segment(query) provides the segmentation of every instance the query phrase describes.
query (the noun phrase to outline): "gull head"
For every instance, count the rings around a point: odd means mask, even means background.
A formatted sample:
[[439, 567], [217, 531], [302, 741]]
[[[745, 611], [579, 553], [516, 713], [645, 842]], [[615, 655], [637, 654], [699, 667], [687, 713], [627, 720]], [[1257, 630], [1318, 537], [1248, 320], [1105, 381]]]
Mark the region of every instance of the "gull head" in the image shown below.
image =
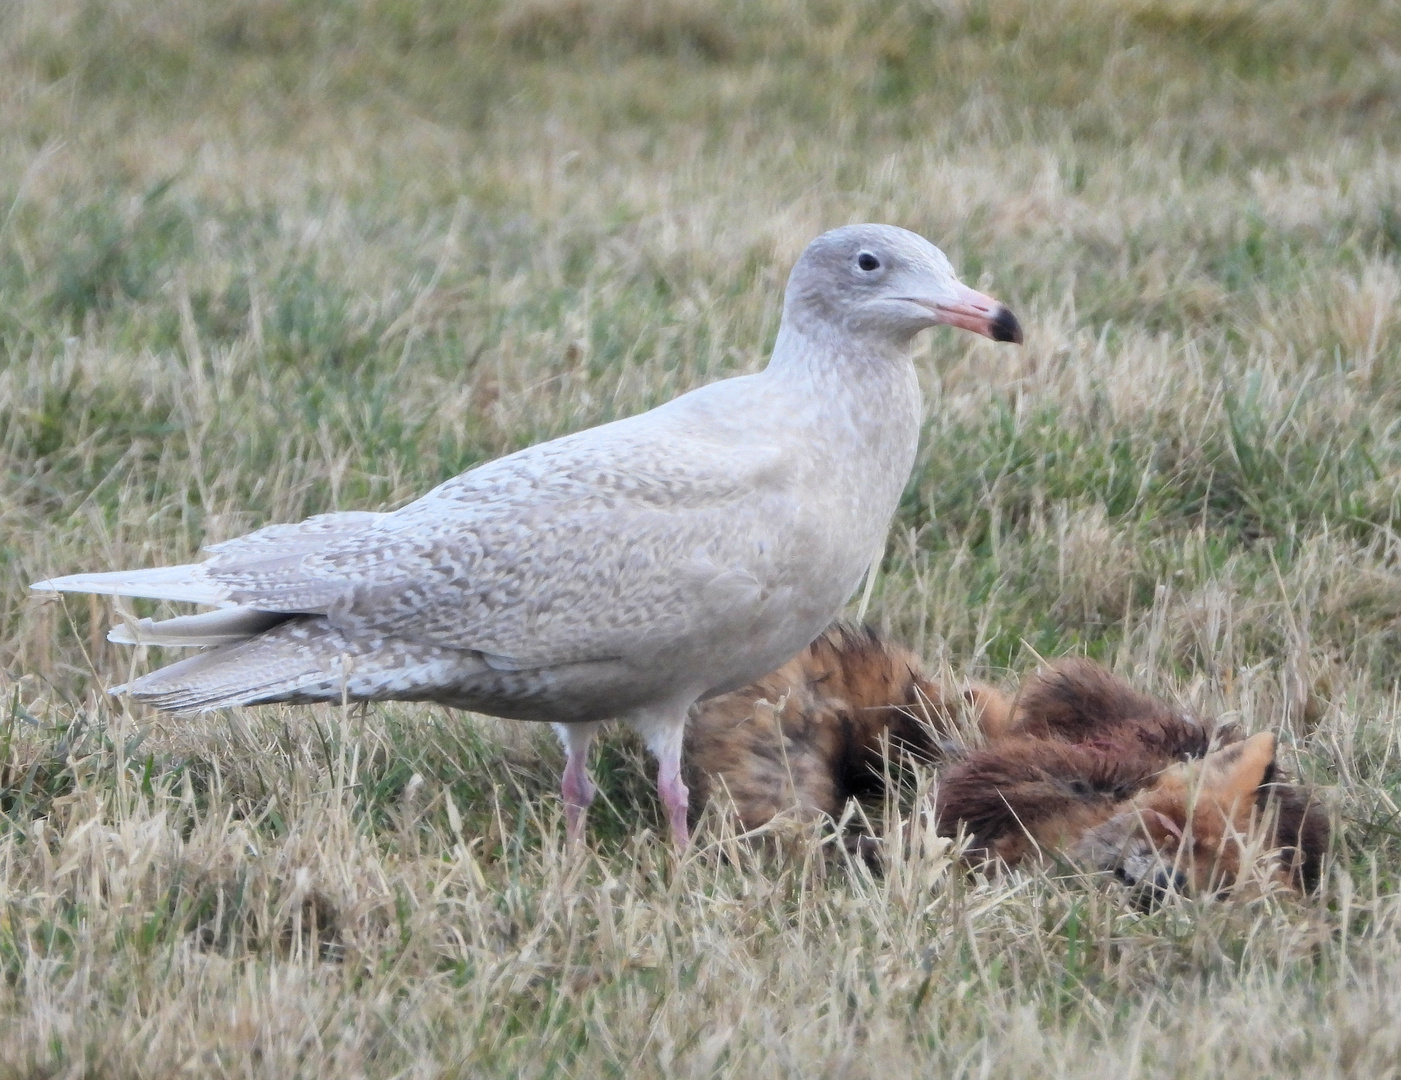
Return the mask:
[[945, 254], [918, 234], [891, 225], [861, 224], [831, 230], [811, 242], [792, 269], [785, 296], [784, 319], [805, 332], [822, 327], [869, 341], [903, 345], [920, 330], [943, 324], [968, 330], [996, 341], [1021, 343], [1024, 335], [1017, 320], [1004, 304], [961, 283]]

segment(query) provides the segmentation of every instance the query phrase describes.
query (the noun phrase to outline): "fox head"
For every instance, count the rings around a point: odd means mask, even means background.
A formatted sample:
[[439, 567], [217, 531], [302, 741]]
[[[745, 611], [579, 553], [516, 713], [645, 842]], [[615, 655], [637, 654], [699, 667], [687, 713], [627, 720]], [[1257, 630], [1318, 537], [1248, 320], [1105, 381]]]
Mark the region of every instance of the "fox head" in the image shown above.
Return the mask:
[[1177, 890], [1205, 896], [1228, 887], [1238, 879], [1244, 861], [1254, 852], [1278, 851], [1273, 874], [1281, 884], [1311, 889], [1317, 884], [1320, 857], [1326, 844], [1326, 825], [1320, 813], [1297, 788], [1274, 784], [1276, 740], [1272, 733], [1263, 732], [1204, 755], [1168, 767], [1105, 820], [1087, 831], [1066, 850], [1072, 860], [1093, 869], [1113, 872], [1148, 902]]
[[1146, 755], [1138, 739], [1099, 740], [1094, 746], [1020, 736], [971, 754], [942, 777], [935, 800], [942, 828], [967, 830], [975, 851], [1012, 865], [1028, 857], [1065, 855], [1074, 865], [1115, 874], [1147, 903], [1175, 890], [1203, 896], [1228, 887], [1238, 878], [1246, 854], [1255, 851], [1279, 849], [1278, 876], [1283, 883], [1307, 890], [1316, 885], [1328, 834], [1326, 817], [1303, 789], [1275, 783], [1275, 738], [1265, 732], [1184, 761]]

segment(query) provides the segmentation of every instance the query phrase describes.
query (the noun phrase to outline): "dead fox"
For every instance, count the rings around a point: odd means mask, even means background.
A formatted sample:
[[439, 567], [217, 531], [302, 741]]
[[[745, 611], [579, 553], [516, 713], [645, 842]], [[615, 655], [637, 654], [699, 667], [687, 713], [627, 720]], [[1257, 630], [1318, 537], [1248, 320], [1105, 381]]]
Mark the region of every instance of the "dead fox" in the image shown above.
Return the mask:
[[[1278, 851], [1278, 880], [1305, 891], [1315, 888], [1329, 839], [1328, 818], [1307, 789], [1279, 782], [1272, 733], [1244, 738], [1235, 730], [1195, 718], [1139, 693], [1098, 665], [1085, 659], [1062, 659], [1027, 679], [1016, 699], [977, 682], [952, 690], [923, 675], [914, 654], [867, 631], [837, 624], [780, 669], [739, 691], [701, 703], [688, 726], [685, 758], [692, 770], [693, 814], [711, 793], [732, 800], [740, 825], [753, 830], [785, 810], [807, 818], [839, 818], [848, 799], [881, 792], [889, 756], [944, 763], [934, 805], [940, 832], [970, 837], [969, 857], [1014, 864], [1029, 857], [1067, 858], [1079, 866], [1112, 872], [1150, 898], [1175, 888], [1205, 894], [1233, 883], [1248, 844]], [[953, 745], [954, 717], [962, 707], [977, 716], [987, 746], [966, 752]]]

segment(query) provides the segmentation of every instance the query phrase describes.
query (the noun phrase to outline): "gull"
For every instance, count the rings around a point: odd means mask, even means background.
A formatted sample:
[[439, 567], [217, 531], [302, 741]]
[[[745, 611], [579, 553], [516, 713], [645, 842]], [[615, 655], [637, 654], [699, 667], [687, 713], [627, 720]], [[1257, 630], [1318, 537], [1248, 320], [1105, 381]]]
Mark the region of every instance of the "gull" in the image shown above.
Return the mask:
[[568, 841], [578, 843], [595, 789], [586, 769], [589, 747], [604, 722], [617, 720], [638, 731], [658, 763], [657, 786], [677, 848], [688, 845], [687, 790], [681, 775], [682, 736], [688, 712], [698, 700], [743, 687], [801, 651], [833, 620], [884, 548], [889, 523], [914, 465], [923, 407], [909, 344], [918, 331], [941, 324], [1020, 344], [1022, 329], [1007, 307], [959, 282], [946, 255], [918, 234], [885, 224], [837, 228], [812, 240], [791, 271], [772, 357], [763, 371], [707, 384], [647, 412], [535, 445], [473, 468], [393, 512], [345, 511], [272, 526], [208, 547], [203, 562], [152, 569], [79, 574], [36, 582], [33, 590], [96, 593], [213, 605], [214, 610], [157, 621], [142, 619], [114, 627], [108, 638], [119, 643], [203, 647], [203, 651], [112, 689], [163, 710], [187, 712], [270, 703], [428, 701], [503, 717], [553, 723], [567, 754], [561, 785]]

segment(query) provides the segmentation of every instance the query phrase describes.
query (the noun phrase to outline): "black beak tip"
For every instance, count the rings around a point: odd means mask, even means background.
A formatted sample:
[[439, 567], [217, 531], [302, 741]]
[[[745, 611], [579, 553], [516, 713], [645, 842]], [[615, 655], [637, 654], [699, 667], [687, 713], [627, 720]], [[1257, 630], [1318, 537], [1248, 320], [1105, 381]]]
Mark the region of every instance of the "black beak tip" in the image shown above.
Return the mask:
[[990, 323], [991, 332], [990, 336], [994, 341], [1015, 343], [1019, 345], [1023, 343], [1024, 335], [1019, 322], [1009, 309], [1004, 306], [998, 308]]

